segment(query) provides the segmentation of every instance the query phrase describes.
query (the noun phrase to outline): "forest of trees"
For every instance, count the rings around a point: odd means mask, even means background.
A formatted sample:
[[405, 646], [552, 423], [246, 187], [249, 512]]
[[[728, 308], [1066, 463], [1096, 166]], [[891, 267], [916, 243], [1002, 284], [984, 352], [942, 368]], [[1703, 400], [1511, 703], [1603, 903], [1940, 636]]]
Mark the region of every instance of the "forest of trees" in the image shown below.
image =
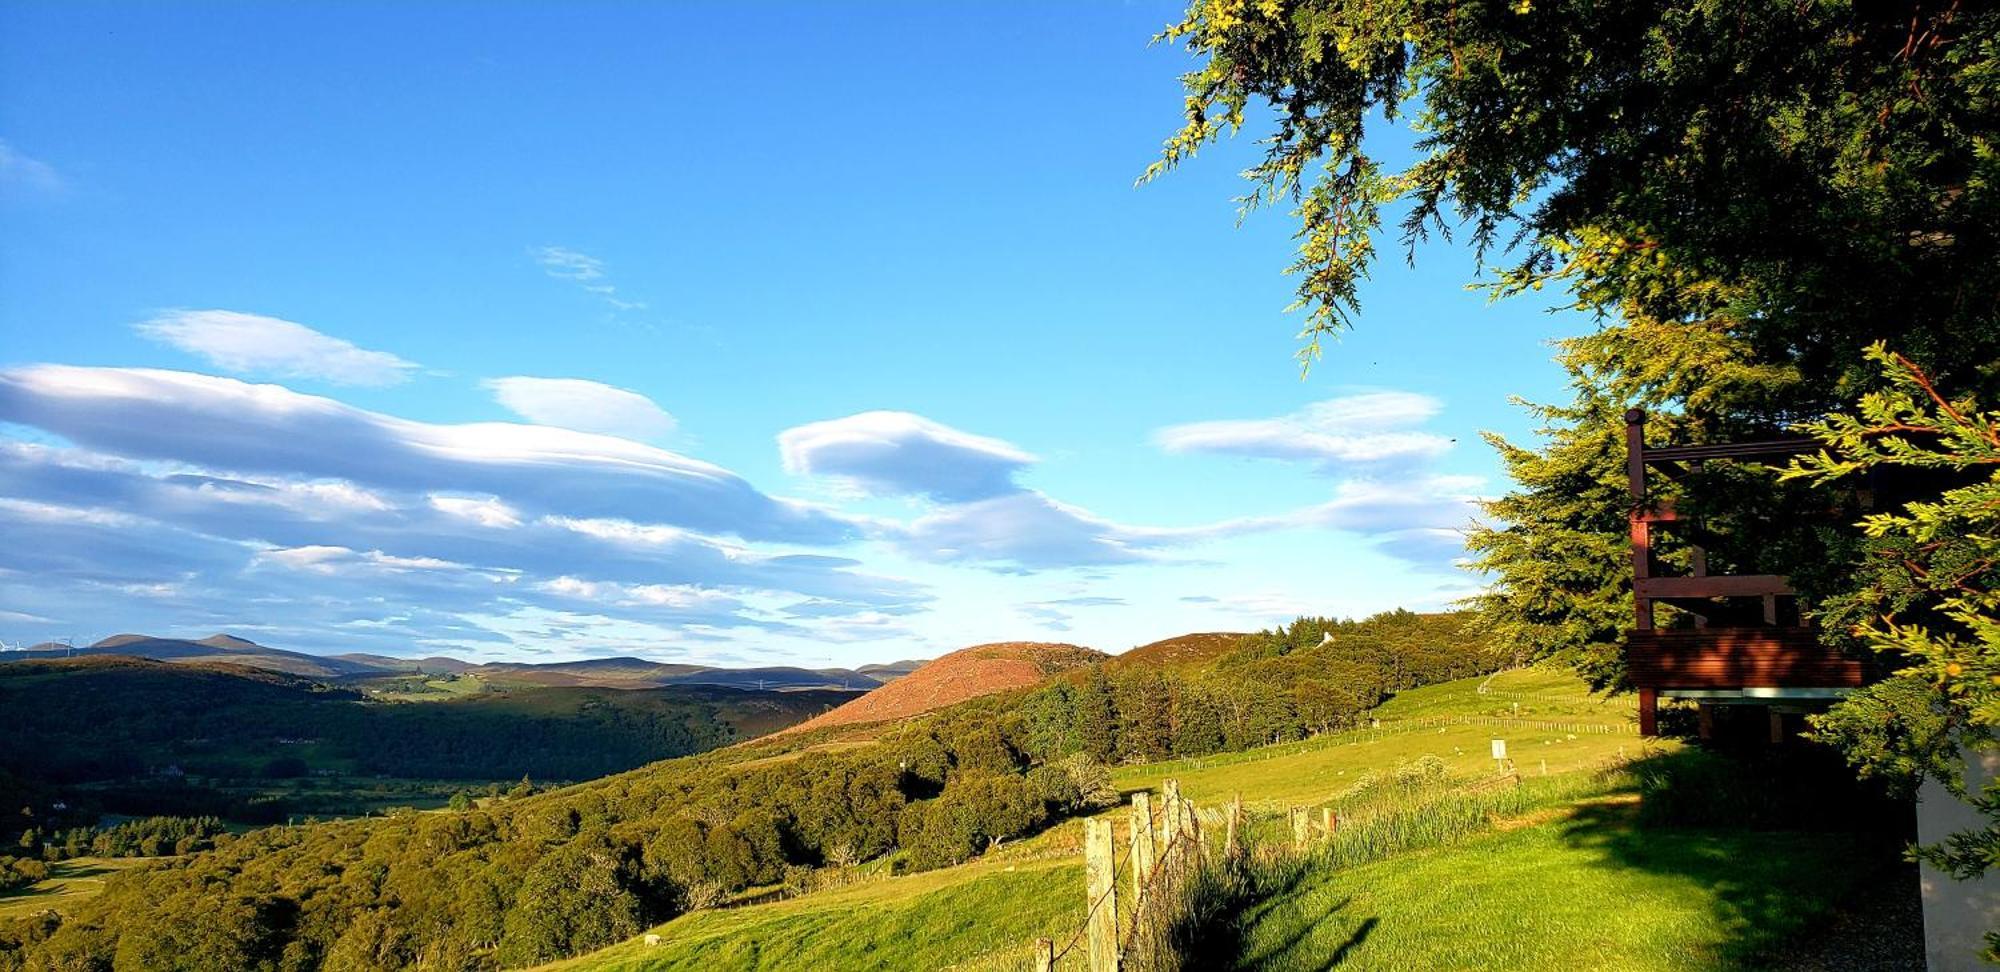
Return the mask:
[[0, 968], [48, 968], [471, 969], [530, 964], [608, 945], [687, 908], [710, 905], [745, 887], [799, 882], [802, 869], [849, 865], [897, 852], [896, 866], [918, 869], [952, 864], [1067, 815], [1114, 799], [1106, 762], [1243, 748], [1350, 724], [1390, 691], [1491, 670], [1499, 661], [1458, 616], [1397, 613], [1357, 622], [1312, 619], [1250, 637], [1208, 665], [1176, 669], [1094, 665], [1036, 689], [981, 698], [886, 730], [871, 746], [785, 759], [819, 738], [808, 734], [695, 756], [544, 794], [487, 801], [471, 809], [275, 828], [215, 838], [215, 849], [110, 880], [104, 892], [61, 920], [42, 917], [0, 927]]
[[215, 837], [227, 832], [222, 820], [214, 817], [147, 817], [104, 826], [79, 826], [44, 832], [35, 827], [26, 828], [14, 842], [14, 849], [20, 856], [38, 858], [48, 863], [83, 856], [108, 857], [150, 857], [192, 853], [210, 848]]
[[[344, 776], [473, 781], [589, 779], [737, 741], [732, 718], [752, 705], [804, 719], [853, 696], [838, 691], [754, 692], [705, 685], [626, 690], [530, 686], [446, 702], [376, 703], [351, 690], [241, 666], [199, 666], [106, 656], [0, 664], [0, 723], [9, 726], [9, 745], [0, 749], [0, 774], [62, 790], [71, 804], [89, 810], [140, 815], [221, 816], [246, 823], [273, 823], [323, 807], [291, 807], [282, 795], [257, 792], [255, 783], [301, 778], [320, 770]], [[19, 826], [0, 821], [0, 839], [12, 839]], [[215, 780], [244, 781], [251, 786], [211, 786]]]

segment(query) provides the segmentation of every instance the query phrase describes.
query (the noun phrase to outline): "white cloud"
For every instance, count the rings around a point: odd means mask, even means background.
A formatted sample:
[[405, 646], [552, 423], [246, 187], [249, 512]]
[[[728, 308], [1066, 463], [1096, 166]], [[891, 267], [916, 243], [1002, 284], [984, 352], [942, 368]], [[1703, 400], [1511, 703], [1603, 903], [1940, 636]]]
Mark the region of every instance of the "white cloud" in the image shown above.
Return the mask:
[[617, 310], [625, 311], [642, 310], [648, 307], [646, 303], [621, 297], [615, 285], [609, 282], [604, 262], [599, 258], [577, 251], [557, 246], [541, 246], [530, 251], [535, 260], [550, 277], [575, 283], [584, 291], [600, 299]]
[[590, 255], [556, 246], [546, 246], [535, 249], [534, 257], [549, 275], [557, 278], [583, 282], [599, 280], [605, 275], [602, 261]]
[[539, 590], [564, 597], [616, 606], [711, 612], [736, 610], [742, 606], [741, 600], [717, 590], [690, 585], [654, 584], [624, 584], [616, 582], [590, 580], [564, 575], [538, 585]]
[[590, 380], [517, 376], [490, 379], [482, 383], [501, 405], [531, 422], [581, 431], [609, 434], [637, 440], [655, 439], [673, 432], [676, 419], [645, 395]]
[[1462, 547], [1461, 531], [1477, 515], [1477, 477], [1416, 476], [1390, 481], [1343, 481], [1337, 485], [1332, 500], [1272, 515], [1244, 517], [1185, 527], [1157, 527], [1120, 523], [1029, 490], [975, 502], [948, 505], [906, 524], [880, 523], [877, 532], [915, 558], [932, 562], [997, 564], [1027, 570], [1165, 561], [1174, 550], [1246, 535], [1304, 529], [1330, 529], [1357, 534], [1375, 541], [1382, 552], [1425, 566], [1445, 566]]
[[[466, 488], [423, 488], [418, 481], [452, 467], [408, 466], [412, 481], [362, 487], [342, 479], [300, 479], [301, 472], [235, 473], [175, 455], [182, 441], [168, 435], [154, 454], [135, 461], [81, 448], [16, 441], [0, 428], [0, 571], [0, 609], [53, 617], [52, 623], [162, 631], [237, 630], [262, 618], [282, 618], [285, 647], [402, 653], [418, 643], [460, 651], [482, 650], [500, 636], [469, 621], [570, 602], [553, 581], [581, 577], [616, 594], [592, 610], [641, 617], [695, 637], [765, 645], [775, 634], [811, 643], [817, 624], [738, 603], [747, 593], [778, 606], [806, 600], [846, 614], [923, 612], [930, 597], [919, 583], [863, 573], [857, 561], [721, 539], [687, 527], [622, 518], [574, 517], [522, 497]], [[21, 404], [17, 375], [0, 371], [0, 412]], [[336, 435], [319, 439], [328, 449], [347, 450], [360, 441]], [[405, 615], [394, 630], [349, 623]], [[627, 649], [681, 649], [670, 640], [633, 642]], [[633, 500], [630, 510], [661, 515], [666, 505]], [[178, 428], [183, 417], [169, 408], [160, 429]], [[279, 398], [300, 409], [313, 398]], [[510, 642], [507, 651], [527, 652], [534, 646]], [[574, 492], [594, 491], [579, 479]]]
[[630, 440], [552, 427], [503, 423], [435, 424], [402, 419], [276, 386], [176, 371], [36, 365], [0, 371], [0, 420], [40, 428], [81, 445], [131, 458], [174, 461], [212, 470], [304, 480], [338, 479], [366, 489], [487, 495], [532, 514], [619, 518], [665, 523], [706, 533], [803, 543], [834, 543], [853, 535], [853, 524], [824, 510], [764, 494], [727, 469]]
[[134, 326], [140, 334], [202, 357], [224, 370], [246, 374], [265, 374], [291, 378], [313, 378], [344, 385], [381, 386], [404, 382], [418, 365], [387, 352], [363, 349], [347, 341], [326, 335], [302, 324], [266, 316], [223, 310], [171, 311]]
[[4, 140], [0, 140], [0, 187], [43, 195], [60, 194], [66, 187], [66, 182], [52, 165], [22, 153]]
[[1153, 549], [1173, 541], [1173, 531], [1128, 528], [1030, 490], [973, 502], [948, 506], [892, 531], [897, 543], [911, 556], [927, 561], [986, 563], [1033, 569], [1128, 563], [1159, 559]]
[[465, 565], [433, 557], [412, 557], [387, 554], [379, 550], [357, 551], [347, 547], [334, 545], [310, 545], [300, 547], [269, 550], [258, 554], [255, 561], [276, 564], [290, 569], [323, 574], [330, 574], [358, 570], [370, 570], [396, 572], [411, 571], [466, 571], [471, 569]]
[[465, 520], [486, 528], [503, 529], [518, 527], [522, 522], [520, 512], [493, 497], [477, 498], [439, 495], [435, 494], [426, 497], [431, 507], [445, 514]]
[[1329, 468], [1339, 465], [1433, 458], [1449, 450], [1452, 442], [1446, 437], [1408, 429], [1431, 419], [1441, 411], [1441, 402], [1429, 396], [1401, 391], [1372, 391], [1317, 402], [1289, 415], [1264, 419], [1206, 421], [1169, 427], [1156, 432], [1156, 441], [1169, 452], [1205, 452], [1282, 460], [1311, 462]]
[[786, 429], [778, 439], [784, 466], [790, 473], [835, 476], [872, 495], [923, 495], [950, 502], [981, 500], [1021, 490], [1012, 478], [1037, 458], [1006, 441], [967, 433], [906, 411], [873, 411]]

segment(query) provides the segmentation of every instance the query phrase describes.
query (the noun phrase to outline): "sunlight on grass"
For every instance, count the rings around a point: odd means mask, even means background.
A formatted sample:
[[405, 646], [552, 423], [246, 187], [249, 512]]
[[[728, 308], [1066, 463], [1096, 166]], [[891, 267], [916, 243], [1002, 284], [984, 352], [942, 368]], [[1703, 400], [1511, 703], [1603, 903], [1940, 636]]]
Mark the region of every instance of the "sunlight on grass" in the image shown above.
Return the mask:
[[27, 888], [0, 894], [0, 919], [16, 918], [51, 909], [61, 912], [67, 907], [98, 893], [102, 888], [104, 880], [114, 873], [162, 860], [158, 858], [112, 858], [80, 857], [50, 864], [51, 873], [48, 878]]
[[1356, 867], [1314, 869], [1298, 886], [1246, 913], [1244, 958], [1251, 967], [1279, 970], [1325, 969], [1336, 958], [1345, 970], [1411, 970], [1530, 968], [1689, 970], [1740, 968], [1757, 953], [1798, 932], [1833, 904], [1863, 872], [1849, 866], [1859, 848], [1852, 835], [1722, 831], [1637, 830], [1626, 811], [1588, 804], [1565, 820], [1483, 836], [1455, 846], [1411, 853]]
[[[642, 937], [551, 968], [566, 969], [726, 969], [950, 967], [964, 969], [1023, 969], [1034, 937], [1067, 938], [1083, 917], [1079, 823], [1070, 820], [1030, 839], [1013, 842], [965, 866], [900, 877], [878, 877], [861, 884], [777, 902], [686, 915], [651, 930], [661, 944], [646, 947]], [[1571, 798], [1594, 786], [1581, 773], [1641, 750], [1634, 736], [1503, 729], [1479, 723], [1435, 728], [1352, 731], [1245, 752], [1118, 768], [1113, 779], [1122, 789], [1157, 788], [1164, 777], [1180, 779], [1183, 794], [1211, 808], [1241, 792], [1247, 807], [1267, 813], [1292, 806], [1327, 804], [1363, 774], [1384, 773], [1424, 755], [1438, 756], [1457, 780], [1486, 778], [1496, 770], [1487, 743], [1497, 735], [1507, 738], [1530, 785], [1518, 796], [1497, 795], [1489, 809]], [[1600, 700], [1569, 675], [1526, 669], [1406, 692], [1381, 710], [1388, 719], [1512, 714], [1515, 702], [1538, 718], [1616, 726], [1630, 721], [1630, 699]], [[1357, 816], [1352, 838], [1391, 852], [1405, 841], [1434, 839], [1371, 809], [1372, 825]], [[1108, 812], [1125, 842], [1124, 808]], [[1546, 788], [1537, 783], [1544, 761], [1552, 778]], [[1448, 801], [1454, 794], [1446, 789], [1423, 799]], [[1060, 967], [1080, 967], [1071, 956]], [[1269, 818], [1259, 827], [1279, 829]], [[1484, 815], [1466, 826], [1484, 826]]]

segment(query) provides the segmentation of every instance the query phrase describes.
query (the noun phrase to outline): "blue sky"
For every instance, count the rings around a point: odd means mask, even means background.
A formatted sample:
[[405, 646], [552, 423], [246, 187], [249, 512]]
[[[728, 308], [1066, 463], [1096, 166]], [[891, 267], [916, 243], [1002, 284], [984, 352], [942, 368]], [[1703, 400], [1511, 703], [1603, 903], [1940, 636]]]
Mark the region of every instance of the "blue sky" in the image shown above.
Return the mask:
[[1289, 217], [1270, 211], [1235, 225], [1247, 136], [1144, 188], [1132, 184], [1177, 123], [1186, 53], [1146, 42], [1178, 13], [1172, 4], [548, 4], [128, 5], [13, 4], [0, 11], [0, 522], [0, 639], [235, 632], [281, 647], [536, 660], [620, 653], [721, 664], [858, 664], [1003, 639], [1069, 640], [1113, 651], [1182, 631], [1256, 629], [1302, 612], [1347, 615], [1444, 604], [1478, 583], [1452, 566], [1469, 499], [1502, 488], [1479, 430], [1527, 431], [1507, 397], [1561, 395], [1545, 342], [1590, 322], [1468, 292], [1471, 255], [1440, 242], [1378, 268], [1356, 329], [1301, 381], [1291, 300]]

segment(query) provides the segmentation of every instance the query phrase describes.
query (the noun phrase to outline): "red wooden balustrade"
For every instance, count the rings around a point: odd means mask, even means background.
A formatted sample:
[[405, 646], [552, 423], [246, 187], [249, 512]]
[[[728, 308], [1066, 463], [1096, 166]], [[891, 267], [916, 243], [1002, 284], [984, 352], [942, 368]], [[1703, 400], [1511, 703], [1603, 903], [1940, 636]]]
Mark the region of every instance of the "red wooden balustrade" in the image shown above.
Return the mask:
[[[1644, 440], [1645, 412], [1635, 409], [1627, 413], [1628, 474], [1631, 500], [1630, 527], [1635, 616], [1626, 651], [1629, 680], [1639, 690], [1640, 730], [1644, 735], [1656, 735], [1658, 697], [1678, 691], [1707, 692], [1759, 689], [1846, 688], [1862, 685], [1866, 674], [1859, 663], [1821, 645], [1810, 628], [1798, 626], [1794, 592], [1786, 578], [1774, 575], [1711, 575], [1706, 550], [1698, 543], [1700, 528], [1655, 499], [1649, 488], [1649, 475], [1679, 476], [1712, 460], [1765, 461], [1784, 458], [1817, 448], [1813, 439], [1785, 439], [1692, 446], [1647, 446]], [[1687, 530], [1689, 569], [1685, 575], [1663, 575], [1654, 548], [1656, 530]], [[1712, 624], [1713, 616], [1728, 613], [1718, 609], [1723, 599], [1760, 600], [1757, 623]], [[1670, 604], [1690, 614], [1694, 627], [1655, 628], [1656, 606]]]

